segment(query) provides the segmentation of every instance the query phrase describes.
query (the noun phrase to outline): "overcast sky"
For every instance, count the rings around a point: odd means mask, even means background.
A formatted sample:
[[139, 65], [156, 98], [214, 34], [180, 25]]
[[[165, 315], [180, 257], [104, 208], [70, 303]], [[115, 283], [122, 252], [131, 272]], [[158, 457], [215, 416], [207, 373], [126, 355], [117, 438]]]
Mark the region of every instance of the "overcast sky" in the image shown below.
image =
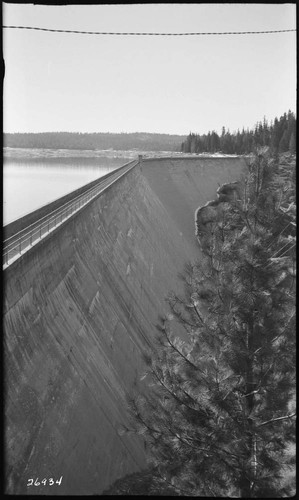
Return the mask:
[[[102, 36], [9, 29], [3, 29], [3, 47], [5, 63], [4, 97], [4, 132], [76, 131], [81, 132], [153, 132], [186, 135], [190, 132], [203, 133], [213, 130], [220, 132], [223, 125], [233, 131], [243, 127], [252, 127], [265, 116], [270, 120], [290, 110], [295, 111], [296, 101], [296, 32], [274, 34], [173, 37], [136, 36]], [[205, 32], [283, 30], [296, 28], [296, 5], [291, 4], [161, 4], [40, 6], [29, 4], [7, 4], [3, 3], [3, 24], [83, 31], [162, 32]]]

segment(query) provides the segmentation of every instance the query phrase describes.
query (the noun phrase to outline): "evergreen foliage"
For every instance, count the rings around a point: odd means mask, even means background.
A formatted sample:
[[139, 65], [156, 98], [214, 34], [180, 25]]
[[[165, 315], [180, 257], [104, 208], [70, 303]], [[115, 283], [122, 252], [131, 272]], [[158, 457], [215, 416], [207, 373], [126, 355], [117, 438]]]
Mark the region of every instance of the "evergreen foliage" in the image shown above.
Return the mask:
[[102, 495], [130, 495], [153, 496], [178, 496], [178, 494], [170, 483], [168, 483], [160, 477], [155, 468], [151, 468], [128, 475], [118, 480], [109, 488], [102, 493]]
[[294, 114], [290, 111], [279, 118], [275, 118], [274, 123], [268, 123], [264, 116], [263, 122], [258, 122], [253, 130], [239, 130], [232, 134], [223, 127], [222, 132], [220, 136], [214, 131], [201, 135], [190, 133], [187, 138], [182, 144], [182, 151], [188, 153], [204, 153], [202, 152], [213, 153], [220, 151], [226, 154], [247, 154], [254, 151], [260, 147], [269, 147], [273, 153], [278, 152], [285, 152], [289, 150], [296, 151], [296, 119]]
[[[295, 213], [294, 165], [285, 158], [282, 162], [260, 155], [255, 157], [249, 168], [249, 174], [242, 187], [241, 194], [219, 204], [216, 217], [199, 236], [201, 249], [199, 261], [195, 264], [188, 263], [182, 275], [185, 287], [185, 295], [170, 294], [168, 298], [171, 314], [160, 320], [155, 348], [146, 354], [148, 390], [130, 397], [129, 406], [134, 429], [144, 437], [150, 454], [149, 462], [164, 482], [171, 485], [179, 495], [202, 496], [279, 497], [293, 494], [292, 484], [285, 484], [283, 478], [293, 463], [287, 451], [294, 438], [295, 330]], [[172, 330], [176, 320], [182, 329], [179, 337]]]
[[46, 132], [44, 133], [5, 133], [3, 136], [4, 147], [19, 148], [42, 148], [84, 150], [103, 150], [107, 149], [124, 150], [137, 149], [143, 151], [179, 151], [182, 140], [186, 136], [164, 134], [144, 133], [85, 133], [63, 132]]

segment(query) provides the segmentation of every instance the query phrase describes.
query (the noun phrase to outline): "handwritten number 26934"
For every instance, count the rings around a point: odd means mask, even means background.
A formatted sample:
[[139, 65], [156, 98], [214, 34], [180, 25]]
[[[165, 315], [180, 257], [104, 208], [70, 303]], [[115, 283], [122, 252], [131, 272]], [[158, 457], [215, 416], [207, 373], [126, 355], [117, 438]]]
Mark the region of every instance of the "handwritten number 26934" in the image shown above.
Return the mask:
[[33, 479], [32, 478], [28, 479], [27, 486], [28, 487], [33, 485], [36, 486], [42, 485], [46, 486], [48, 480], [49, 487], [56, 484], [60, 486], [62, 481], [63, 476], [61, 476], [60, 479], [56, 480], [55, 480], [52, 478], [47, 479], [45, 478], [40, 481], [39, 482], [39, 478]]

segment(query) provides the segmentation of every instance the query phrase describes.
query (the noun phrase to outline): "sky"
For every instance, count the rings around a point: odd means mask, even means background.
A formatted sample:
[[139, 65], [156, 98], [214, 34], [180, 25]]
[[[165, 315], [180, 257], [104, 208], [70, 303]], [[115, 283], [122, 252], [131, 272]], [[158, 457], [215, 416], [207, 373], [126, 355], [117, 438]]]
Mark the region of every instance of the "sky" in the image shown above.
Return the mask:
[[[3, 132], [47, 132], [58, 131], [81, 132], [145, 132], [187, 135], [191, 132], [202, 134], [214, 130], [220, 134], [223, 125], [232, 132], [243, 128], [252, 127], [265, 116], [269, 121], [289, 110], [296, 111], [296, 32], [273, 34], [169, 37], [147, 36], [108, 36], [60, 33], [11, 29], [3, 29], [3, 55], [5, 62], [5, 72], [3, 102]], [[3, 4], [3, 25], [18, 25], [57, 29], [88, 31], [155, 32], [208, 32], [282, 30], [296, 29], [296, 4], [228, 4], [177, 4], [59, 5]]]

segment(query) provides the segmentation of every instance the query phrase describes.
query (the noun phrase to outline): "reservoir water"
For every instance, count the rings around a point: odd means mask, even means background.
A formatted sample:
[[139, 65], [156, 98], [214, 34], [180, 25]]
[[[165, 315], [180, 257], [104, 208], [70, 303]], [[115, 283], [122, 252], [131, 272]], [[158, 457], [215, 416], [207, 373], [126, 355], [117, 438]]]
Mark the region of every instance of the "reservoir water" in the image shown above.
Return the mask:
[[110, 152], [91, 151], [47, 150], [27, 150], [4, 148], [3, 175], [3, 226], [64, 195], [106, 174], [130, 161], [136, 154], [117, 152], [119, 156]]

